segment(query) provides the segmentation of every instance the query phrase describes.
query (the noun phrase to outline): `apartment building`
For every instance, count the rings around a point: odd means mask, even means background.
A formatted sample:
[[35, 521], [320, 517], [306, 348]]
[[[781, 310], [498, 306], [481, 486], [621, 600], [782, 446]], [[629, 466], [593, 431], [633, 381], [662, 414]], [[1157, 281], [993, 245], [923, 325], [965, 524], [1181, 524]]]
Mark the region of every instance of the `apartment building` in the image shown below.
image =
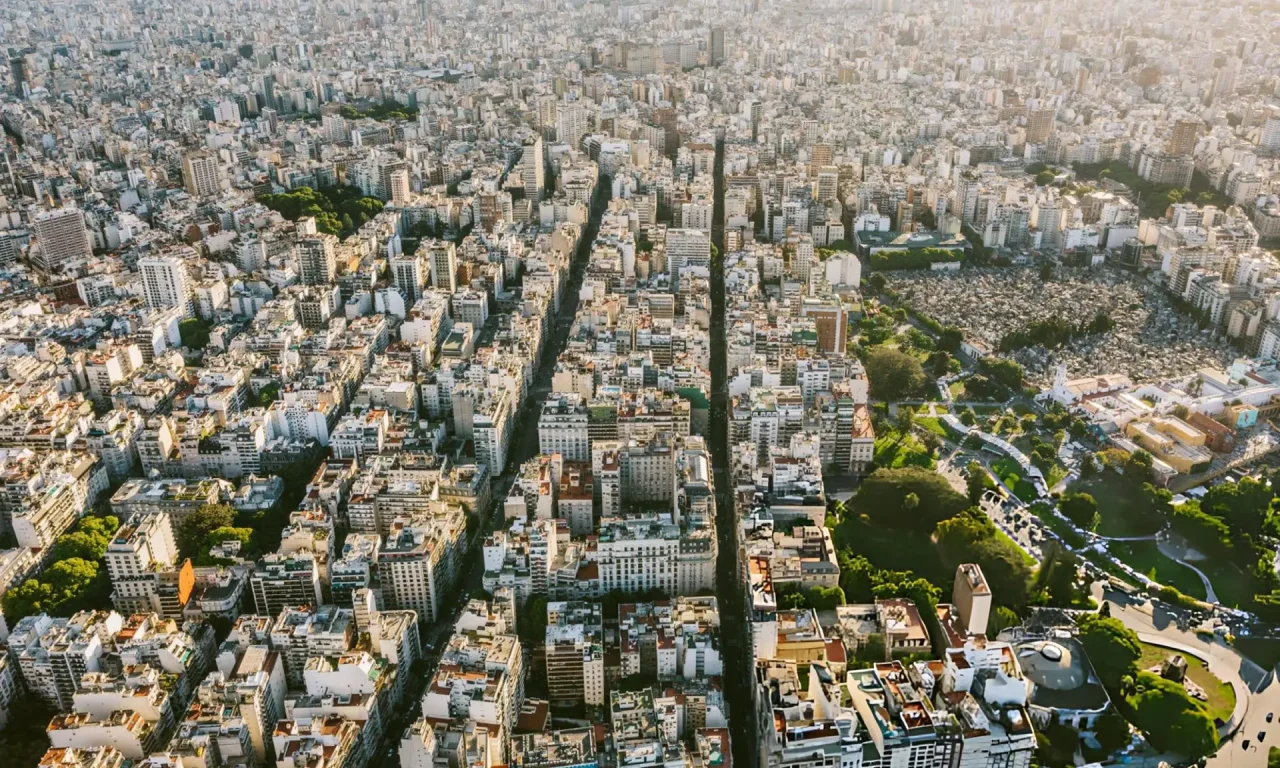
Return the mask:
[[603, 617], [598, 603], [572, 601], [568, 602], [548, 602], [547, 607], [547, 624], [544, 651], [548, 694], [553, 703], [583, 703], [589, 706], [603, 706], [605, 696]]

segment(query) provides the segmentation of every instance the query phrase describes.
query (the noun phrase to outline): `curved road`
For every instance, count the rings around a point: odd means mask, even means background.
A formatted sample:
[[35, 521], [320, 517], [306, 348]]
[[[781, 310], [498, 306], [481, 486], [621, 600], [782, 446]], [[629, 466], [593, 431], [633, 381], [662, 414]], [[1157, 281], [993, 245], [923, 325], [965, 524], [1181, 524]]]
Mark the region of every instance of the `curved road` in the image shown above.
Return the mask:
[[[1280, 722], [1266, 723], [1266, 714], [1280, 712], [1280, 684], [1276, 684], [1274, 670], [1265, 670], [1243, 656], [1233, 648], [1217, 641], [1207, 642], [1194, 634], [1179, 629], [1175, 619], [1157, 603], [1136, 604], [1119, 592], [1105, 591], [1095, 584], [1095, 597], [1106, 600], [1111, 605], [1111, 615], [1136, 632], [1143, 641], [1187, 649], [1207, 661], [1209, 670], [1236, 690], [1240, 723], [1234, 734], [1225, 740], [1216, 755], [1208, 759], [1207, 768], [1266, 768], [1268, 748], [1280, 739]], [[1257, 735], [1263, 731], [1267, 736], [1259, 749]], [[1246, 739], [1250, 741], [1250, 748], [1246, 751], [1242, 745]]]

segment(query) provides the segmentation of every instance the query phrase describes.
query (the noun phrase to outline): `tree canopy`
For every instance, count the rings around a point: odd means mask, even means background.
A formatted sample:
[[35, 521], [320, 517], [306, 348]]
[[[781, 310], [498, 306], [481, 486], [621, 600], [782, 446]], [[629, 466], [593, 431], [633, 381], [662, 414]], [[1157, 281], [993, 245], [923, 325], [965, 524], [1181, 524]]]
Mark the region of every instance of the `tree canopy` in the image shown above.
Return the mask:
[[54, 616], [66, 617], [85, 607], [100, 605], [109, 589], [109, 584], [98, 563], [76, 557], [55, 562], [38, 578], [30, 578], [18, 586], [6, 591], [1, 601], [6, 620], [14, 622], [26, 616], [44, 613]]
[[227, 505], [206, 504], [185, 516], [177, 526], [176, 537], [180, 557], [199, 561], [202, 554], [207, 554], [207, 544], [209, 535], [219, 529], [234, 527], [236, 516], [235, 510]]
[[357, 229], [380, 212], [385, 204], [376, 198], [365, 197], [360, 189], [355, 187], [327, 187], [317, 191], [307, 185], [284, 193], [262, 195], [258, 199], [263, 205], [279, 213], [287, 220], [294, 221], [307, 216], [315, 217], [318, 231], [329, 234], [344, 236]]
[[1076, 525], [1085, 530], [1095, 530], [1100, 522], [1100, 516], [1097, 504], [1092, 495], [1082, 492], [1075, 492], [1064, 495], [1058, 507], [1064, 515]]
[[253, 529], [245, 527], [222, 526], [208, 533], [200, 550], [193, 559], [199, 565], [210, 565], [215, 564], [213, 560], [209, 555], [210, 550], [228, 541], [239, 541], [241, 545], [240, 556], [246, 559], [253, 559], [257, 554], [252, 546]]
[[978, 563], [993, 593], [1006, 605], [1019, 606], [1025, 603], [1032, 568], [1023, 554], [1007, 537], [1000, 535], [991, 519], [979, 509], [971, 508], [937, 524], [936, 538], [945, 562], [953, 568], [963, 563]]
[[1217, 730], [1205, 704], [1189, 695], [1181, 684], [1142, 670], [1136, 675], [1133, 693], [1125, 699], [1135, 725], [1149, 735], [1151, 743], [1158, 749], [1182, 755], [1193, 761], [1212, 754], [1218, 747]]
[[1118, 619], [1093, 615], [1085, 615], [1078, 618], [1079, 638], [1100, 680], [1110, 688], [1117, 688], [1124, 676], [1130, 676], [1135, 672], [1137, 663], [1142, 654], [1141, 646], [1136, 634]]
[[[929, 532], [933, 531], [938, 522], [953, 517], [969, 506], [968, 500], [954, 490], [943, 476], [931, 471], [915, 467], [905, 467], [894, 469], [878, 469], [865, 479], [851, 501], [851, 507], [855, 513], [867, 515], [874, 524], [890, 528], [908, 528]], [[907, 497], [915, 495], [915, 505], [907, 514]]]
[[871, 394], [880, 399], [888, 401], [904, 399], [920, 395], [928, 379], [919, 360], [911, 355], [889, 347], [878, 347], [869, 351], [864, 362], [870, 387]]
[[996, 487], [994, 482], [983, 465], [975, 460], [971, 460], [967, 466], [965, 472], [968, 499], [971, 504], [978, 504], [985, 492]]
[[179, 323], [179, 332], [182, 344], [187, 347], [197, 350], [205, 349], [210, 338], [209, 326], [202, 320], [198, 318], [186, 318]]
[[105, 570], [101, 565], [108, 545], [119, 525], [118, 518], [110, 515], [92, 515], [80, 519], [72, 530], [57, 538], [52, 545], [53, 564], [41, 574], [7, 590], [0, 599], [6, 620], [11, 624], [26, 616], [41, 613], [64, 617], [84, 608], [99, 606], [107, 600], [110, 586]]

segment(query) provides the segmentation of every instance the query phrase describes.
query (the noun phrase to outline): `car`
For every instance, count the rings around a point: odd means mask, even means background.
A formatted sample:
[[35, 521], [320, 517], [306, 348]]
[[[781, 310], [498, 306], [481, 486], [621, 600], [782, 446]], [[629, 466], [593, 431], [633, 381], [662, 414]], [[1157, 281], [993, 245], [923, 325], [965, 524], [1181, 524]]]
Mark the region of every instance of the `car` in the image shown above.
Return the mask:
[[1268, 712], [1265, 719], [1267, 723], [1271, 723], [1273, 721], [1274, 713], [1272, 712]]

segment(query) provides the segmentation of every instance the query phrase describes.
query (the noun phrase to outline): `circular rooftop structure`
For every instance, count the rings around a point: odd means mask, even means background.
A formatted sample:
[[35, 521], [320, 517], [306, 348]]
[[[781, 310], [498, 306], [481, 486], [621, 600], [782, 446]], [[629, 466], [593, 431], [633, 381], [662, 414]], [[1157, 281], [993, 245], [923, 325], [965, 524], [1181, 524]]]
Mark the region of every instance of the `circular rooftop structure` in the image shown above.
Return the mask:
[[1053, 690], [1067, 691], [1079, 688], [1087, 682], [1087, 674], [1083, 665], [1070, 648], [1056, 641], [1047, 640], [1025, 643], [1017, 647], [1018, 660], [1025, 676], [1035, 684]]

